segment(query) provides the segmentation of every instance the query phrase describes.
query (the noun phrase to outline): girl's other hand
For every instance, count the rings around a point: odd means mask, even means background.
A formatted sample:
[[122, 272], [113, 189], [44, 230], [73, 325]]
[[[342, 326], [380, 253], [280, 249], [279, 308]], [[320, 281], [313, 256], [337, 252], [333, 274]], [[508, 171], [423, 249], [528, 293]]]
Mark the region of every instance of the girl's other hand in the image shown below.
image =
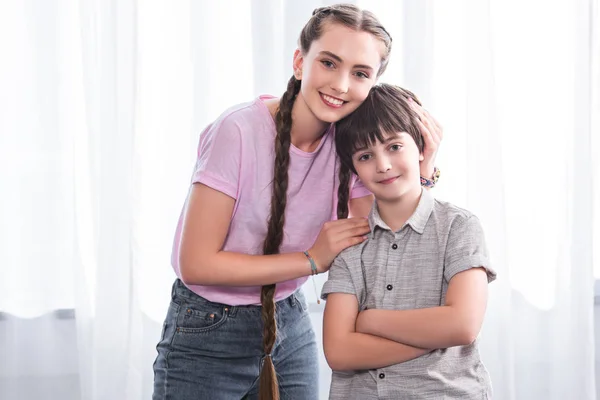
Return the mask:
[[312, 248], [307, 250], [316, 263], [318, 272], [320, 273], [328, 271], [335, 257], [343, 250], [351, 246], [362, 243], [366, 239], [366, 235], [370, 230], [367, 218], [348, 218], [340, 220], [326, 222], [323, 226]]
[[423, 159], [421, 162], [421, 168], [420, 172], [421, 176], [428, 178], [433, 177], [436, 155], [443, 137], [443, 128], [439, 122], [426, 110], [411, 99], [409, 97], [409, 102], [415, 112], [419, 115], [420, 119], [418, 122], [424, 141]]

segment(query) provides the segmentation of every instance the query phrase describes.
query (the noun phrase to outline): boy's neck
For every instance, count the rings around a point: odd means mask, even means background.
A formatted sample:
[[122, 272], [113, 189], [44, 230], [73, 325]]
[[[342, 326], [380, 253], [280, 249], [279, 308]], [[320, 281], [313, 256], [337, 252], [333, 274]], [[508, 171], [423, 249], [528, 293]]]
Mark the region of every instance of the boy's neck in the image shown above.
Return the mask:
[[391, 230], [395, 232], [401, 229], [406, 222], [415, 212], [421, 197], [423, 188], [419, 187], [406, 193], [393, 201], [385, 201], [380, 199], [376, 199], [379, 215], [383, 222], [385, 222]]

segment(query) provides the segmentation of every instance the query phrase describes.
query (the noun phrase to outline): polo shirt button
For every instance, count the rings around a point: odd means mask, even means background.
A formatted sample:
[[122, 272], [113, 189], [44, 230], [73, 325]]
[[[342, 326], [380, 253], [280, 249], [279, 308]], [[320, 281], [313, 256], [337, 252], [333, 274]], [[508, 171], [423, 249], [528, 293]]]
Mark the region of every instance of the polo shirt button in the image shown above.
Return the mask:
[[384, 379], [385, 378], [385, 374], [384, 373], [380, 373], [379, 376], [380, 379]]
[[386, 288], [387, 288], [388, 291], [391, 291], [393, 288], [394, 287], [390, 284], [388, 284]]
[[395, 243], [392, 245], [392, 249], [396, 250], [398, 247], [399, 246]]

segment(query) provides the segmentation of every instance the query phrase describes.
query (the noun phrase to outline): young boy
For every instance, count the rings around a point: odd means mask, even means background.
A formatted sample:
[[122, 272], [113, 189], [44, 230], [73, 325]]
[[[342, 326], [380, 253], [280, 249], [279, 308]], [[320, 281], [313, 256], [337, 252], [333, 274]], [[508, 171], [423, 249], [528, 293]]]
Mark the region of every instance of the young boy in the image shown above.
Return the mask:
[[[381, 84], [372, 88], [368, 98], [353, 114], [338, 123], [336, 130], [336, 148], [341, 161], [340, 182], [347, 182], [350, 171], [357, 174], [364, 186], [374, 194], [375, 202], [369, 217], [371, 232], [365, 242], [345, 250], [335, 259], [322, 292], [322, 298], [327, 300], [324, 317], [324, 349], [327, 360], [333, 371], [330, 399], [444, 399], [477, 400], [491, 398], [491, 383], [487, 372], [479, 357], [477, 339], [486, 309], [488, 283], [497, 277], [490, 267], [483, 233], [479, 220], [470, 212], [432, 197], [428, 190], [422, 190], [419, 173], [419, 163], [423, 158], [423, 141], [419, 129], [420, 119], [410, 102], [419, 102], [412, 93], [391, 85]], [[340, 195], [348, 188], [341, 187]]]

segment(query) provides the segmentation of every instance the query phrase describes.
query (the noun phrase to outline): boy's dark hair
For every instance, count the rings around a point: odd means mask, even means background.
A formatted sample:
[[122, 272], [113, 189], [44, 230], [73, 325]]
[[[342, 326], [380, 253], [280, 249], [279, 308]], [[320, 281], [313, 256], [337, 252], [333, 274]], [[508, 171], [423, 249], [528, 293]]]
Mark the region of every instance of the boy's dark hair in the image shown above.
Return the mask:
[[407, 132], [414, 140], [420, 152], [424, 151], [424, 142], [418, 124], [419, 117], [409, 104], [409, 98], [421, 106], [420, 101], [411, 91], [393, 85], [383, 83], [373, 86], [366, 99], [353, 113], [336, 123], [335, 146], [340, 163], [337, 214], [338, 219], [348, 217], [349, 187], [351, 173], [356, 173], [352, 160], [352, 156], [358, 149], [370, 146], [377, 141], [383, 142], [388, 136], [402, 132]]

